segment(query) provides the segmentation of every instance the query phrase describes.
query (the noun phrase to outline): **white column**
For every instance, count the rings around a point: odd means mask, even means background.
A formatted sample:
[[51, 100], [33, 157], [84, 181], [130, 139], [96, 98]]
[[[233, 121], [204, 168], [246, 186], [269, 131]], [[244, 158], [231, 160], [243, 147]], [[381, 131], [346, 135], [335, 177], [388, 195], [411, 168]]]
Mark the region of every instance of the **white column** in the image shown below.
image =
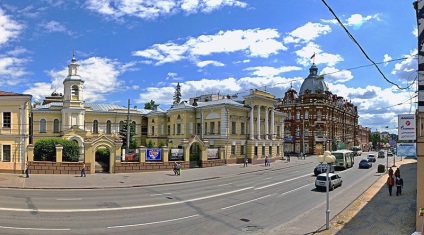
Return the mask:
[[261, 134], [260, 123], [260, 111], [261, 107], [262, 106], [258, 105], [257, 121], [257, 139], [261, 139], [260, 134]]
[[265, 139], [268, 140], [269, 138], [268, 139], [269, 129], [269, 119], [268, 121], [269, 116], [268, 114], [269, 108], [267, 107], [265, 107]]
[[253, 140], [254, 138], [254, 119], [253, 121], [254, 117], [254, 105], [251, 105], [250, 116], [250, 139]]
[[271, 133], [270, 132], [271, 136], [271, 139], [274, 140], [275, 138], [274, 127], [275, 125], [274, 121], [274, 117], [275, 111], [274, 113], [274, 108], [271, 108], [271, 131], [270, 129]]

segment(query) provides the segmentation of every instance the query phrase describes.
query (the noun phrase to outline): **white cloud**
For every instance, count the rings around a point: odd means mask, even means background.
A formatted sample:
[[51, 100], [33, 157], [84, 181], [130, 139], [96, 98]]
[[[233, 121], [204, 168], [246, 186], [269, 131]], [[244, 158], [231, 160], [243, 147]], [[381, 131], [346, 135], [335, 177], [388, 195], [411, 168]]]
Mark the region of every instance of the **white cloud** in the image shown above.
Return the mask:
[[69, 35], [72, 35], [72, 32], [67, 29], [64, 25], [59, 22], [55, 21], [51, 21], [47, 22], [44, 22], [38, 25], [46, 31], [49, 32], [61, 32], [65, 33]]
[[23, 76], [28, 74], [25, 70], [24, 64], [25, 65], [28, 61], [28, 59], [15, 57], [11, 57], [2, 55], [0, 55], [0, 77], [3, 79], [0, 79], [0, 86], [6, 85], [9, 86], [14, 86], [24, 81]]
[[315, 52], [315, 59], [314, 57], [315, 64], [326, 64], [331, 67], [338, 63], [338, 62], [343, 61], [343, 59], [340, 55], [336, 54], [336, 55], [324, 52], [319, 48], [321, 47], [313, 42], [308, 42], [307, 45], [296, 51], [295, 52], [295, 53], [298, 57], [296, 61], [298, 63], [304, 66], [311, 64], [312, 60], [311, 61], [311, 57]]
[[414, 26], [414, 27], [411, 33], [416, 37], [418, 37], [418, 30], [417, 26]]
[[[80, 65], [79, 74], [85, 81], [84, 86], [84, 97], [87, 102], [102, 101], [106, 100], [105, 95], [112, 92], [118, 92], [124, 89], [138, 89], [134, 86], [125, 88], [122, 81], [117, 78], [122, 74], [128, 70], [128, 65], [107, 58], [95, 57], [91, 57], [87, 59], [78, 61], [76, 62]], [[52, 91], [63, 92], [63, 81], [68, 74], [68, 68], [63, 68], [59, 70], [51, 70], [46, 72], [51, 78], [52, 83], [37, 83], [37, 85], [24, 92], [32, 94], [35, 97], [39, 97], [43, 98], [47, 95], [50, 95]]]
[[353, 14], [347, 19], [345, 25], [352, 26], [353, 26], [354, 29], [359, 29], [362, 25], [364, 23], [371, 20], [371, 19], [375, 19], [379, 21], [380, 21], [379, 14], [370, 15], [365, 17], [364, 17], [360, 14]]
[[256, 67], [250, 67], [243, 70], [252, 71], [251, 75], [262, 77], [273, 77], [281, 74], [281, 73], [293, 71], [298, 70], [302, 70], [302, 68], [295, 66], [285, 66], [278, 68], [266, 66], [260, 66]]
[[140, 56], [157, 61], [157, 65], [165, 63], [174, 62], [186, 59], [190, 59], [195, 61], [198, 57], [219, 53], [226, 53], [243, 52], [252, 57], [260, 57], [267, 58], [272, 54], [276, 54], [281, 50], [288, 50], [278, 39], [280, 34], [274, 29], [250, 29], [245, 30], [221, 31], [214, 35], [202, 35], [196, 38], [190, 38], [184, 43], [180, 45], [170, 42], [163, 44], [155, 44], [147, 49], [133, 52], [133, 56]]
[[417, 56], [411, 56], [417, 54], [417, 50], [415, 49], [408, 55], [404, 55], [407, 59], [395, 64], [394, 68], [391, 73], [392, 74], [396, 75], [400, 80], [410, 82], [414, 80], [417, 75], [418, 62], [417, 61]]
[[392, 57], [391, 57], [387, 54], [384, 55], [384, 60], [383, 60], [385, 67], [388, 63], [388, 61], [392, 60]]
[[331, 32], [331, 28], [327, 25], [322, 24], [318, 23], [313, 23], [309, 22], [304, 25], [300, 27], [299, 27], [291, 32], [284, 38], [284, 42], [287, 43], [300, 43], [300, 42], [304, 43], [309, 42], [313, 40], [322, 35], [329, 34], [327, 33]]
[[0, 45], [4, 44], [13, 39], [17, 38], [23, 29], [25, 27], [16, 21], [12, 19], [11, 18], [10, 16], [6, 15], [2, 9], [0, 9]]
[[336, 68], [332, 67], [324, 67], [326, 68], [322, 69], [321, 74], [325, 74], [325, 80], [337, 83], [341, 83], [346, 82], [352, 79], [353, 77], [352, 73], [350, 71], [346, 70], [340, 70]]
[[197, 63], [197, 66], [201, 68], [205, 67], [209, 65], [216, 66], [216, 67], [220, 67], [225, 66], [224, 64], [218, 61], [208, 60], [204, 61], [201, 61]]
[[191, 13], [204, 12], [208, 13], [224, 7], [237, 7], [244, 8], [248, 6], [246, 2], [235, 0], [154, 0], [156, 1], [148, 0], [125, 0], [121, 1], [109, 0], [88, 0], [86, 4], [87, 9], [109, 17], [119, 18], [123, 16], [130, 16], [145, 19], [154, 19], [163, 16], [172, 15], [181, 12], [190, 14]]

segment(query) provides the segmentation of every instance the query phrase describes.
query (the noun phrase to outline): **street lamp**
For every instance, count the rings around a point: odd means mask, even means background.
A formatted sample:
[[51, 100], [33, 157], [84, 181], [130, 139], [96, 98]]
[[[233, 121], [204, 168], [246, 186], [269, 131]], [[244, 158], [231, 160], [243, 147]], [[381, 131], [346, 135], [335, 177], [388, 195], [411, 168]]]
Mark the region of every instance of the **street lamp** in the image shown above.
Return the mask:
[[333, 154], [332, 156], [330, 151], [326, 151], [325, 150], [324, 155], [319, 155], [318, 158], [318, 162], [320, 163], [324, 163], [328, 164], [326, 174], [326, 228], [328, 231], [329, 227], [329, 217], [330, 213], [329, 202], [329, 176], [330, 168], [332, 167], [332, 163], [334, 163], [336, 159], [334, 155]]

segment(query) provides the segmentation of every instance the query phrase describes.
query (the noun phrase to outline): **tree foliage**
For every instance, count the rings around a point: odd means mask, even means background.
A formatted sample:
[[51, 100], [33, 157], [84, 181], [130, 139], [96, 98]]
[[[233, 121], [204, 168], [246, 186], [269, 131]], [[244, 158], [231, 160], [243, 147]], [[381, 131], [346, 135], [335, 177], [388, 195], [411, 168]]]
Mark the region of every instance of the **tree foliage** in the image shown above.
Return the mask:
[[77, 162], [79, 157], [79, 148], [78, 144], [74, 141], [58, 138], [45, 138], [37, 141], [34, 146], [34, 161], [56, 161], [56, 145], [59, 144], [63, 146], [62, 157], [62, 162]]
[[178, 83], [175, 90], [173, 98], [173, 105], [176, 105], [180, 103], [181, 101], [181, 95], [182, 97], [181, 91], [181, 87], [179, 83]]
[[159, 105], [154, 102], [156, 101], [152, 100], [150, 102], [146, 103], [145, 104], [144, 109], [155, 110], [156, 110]]
[[[136, 132], [135, 134], [135, 124], [132, 122], [130, 122], [130, 149], [135, 149], [138, 147], [138, 143], [135, 139]], [[123, 124], [123, 128], [121, 129], [119, 133], [123, 141], [123, 148], [126, 148], [127, 144], [127, 122], [126, 120]]]

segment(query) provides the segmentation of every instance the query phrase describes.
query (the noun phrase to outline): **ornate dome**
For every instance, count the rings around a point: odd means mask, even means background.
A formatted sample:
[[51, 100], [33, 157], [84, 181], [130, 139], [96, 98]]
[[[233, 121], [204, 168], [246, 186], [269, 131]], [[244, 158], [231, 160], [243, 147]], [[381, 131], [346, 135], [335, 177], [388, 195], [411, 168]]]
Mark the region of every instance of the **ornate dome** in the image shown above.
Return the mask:
[[320, 77], [318, 74], [318, 69], [315, 64], [311, 64], [313, 65], [309, 68], [310, 73], [307, 78], [306, 78], [302, 84], [299, 92], [299, 96], [302, 96], [306, 94], [306, 93], [313, 94], [323, 93], [329, 90], [327, 85], [324, 81], [324, 77], [321, 75]]

